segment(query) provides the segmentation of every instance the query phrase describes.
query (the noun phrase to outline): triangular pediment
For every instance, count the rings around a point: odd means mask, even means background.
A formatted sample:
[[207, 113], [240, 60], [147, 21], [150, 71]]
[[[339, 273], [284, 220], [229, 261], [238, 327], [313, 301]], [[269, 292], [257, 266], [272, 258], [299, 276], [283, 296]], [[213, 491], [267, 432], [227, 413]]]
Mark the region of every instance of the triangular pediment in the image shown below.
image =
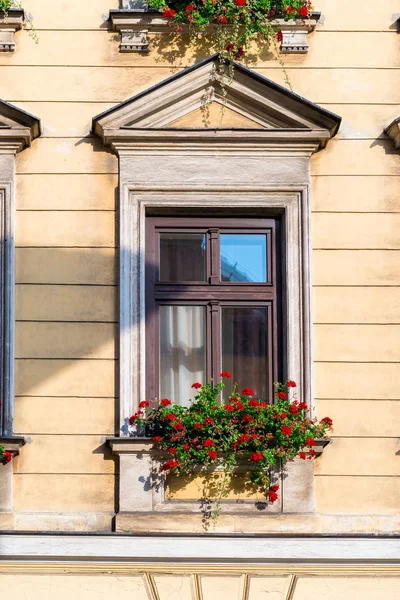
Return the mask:
[[[93, 131], [104, 139], [105, 143], [112, 143], [117, 138], [129, 139], [130, 134], [137, 139], [141, 131], [169, 130], [228, 129], [267, 130], [271, 140], [274, 132], [294, 131], [296, 139], [300, 139], [303, 130], [306, 139], [316, 139], [322, 148], [328, 139], [337, 133], [341, 118], [310, 102], [287, 89], [239, 64], [235, 64], [233, 74], [222, 79], [219, 55], [214, 55], [108, 110], [93, 119]], [[221, 121], [221, 113], [225, 113], [226, 122]]]
[[0, 143], [9, 145], [14, 143], [16, 152], [22, 150], [25, 146], [29, 146], [32, 140], [39, 136], [41, 132], [40, 120], [33, 115], [20, 109], [13, 105], [5, 101], [0, 99]]

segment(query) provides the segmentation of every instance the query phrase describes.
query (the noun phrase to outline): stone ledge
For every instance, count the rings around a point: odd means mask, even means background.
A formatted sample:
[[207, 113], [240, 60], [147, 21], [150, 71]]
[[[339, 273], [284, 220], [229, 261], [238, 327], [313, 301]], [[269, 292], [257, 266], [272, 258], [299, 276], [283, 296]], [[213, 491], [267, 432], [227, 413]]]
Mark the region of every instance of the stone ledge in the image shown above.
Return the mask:
[[11, 8], [6, 14], [2, 11], [0, 11], [0, 52], [15, 52], [15, 32], [22, 29], [25, 18], [24, 10]]
[[1, 437], [0, 435], [0, 445], [4, 447], [5, 451], [7, 451], [11, 453], [15, 456], [19, 455], [20, 449], [26, 442], [25, 437], [21, 436], [7, 436]]
[[[147, 8], [139, 0], [137, 8], [132, 9], [110, 10], [109, 17], [113, 31], [120, 33], [120, 52], [138, 52], [145, 53], [149, 51], [148, 32], [167, 34], [172, 32], [167, 20], [159, 11]], [[309, 47], [307, 39], [307, 35], [315, 30], [317, 24], [321, 17], [321, 12], [314, 12], [309, 20], [292, 20], [276, 19], [270, 22], [281, 31], [283, 36], [281, 47], [281, 52], [285, 54], [307, 53]], [[189, 33], [189, 26], [183, 26], [183, 33]]]
[[400, 117], [397, 117], [384, 131], [392, 140], [396, 149], [400, 149]]

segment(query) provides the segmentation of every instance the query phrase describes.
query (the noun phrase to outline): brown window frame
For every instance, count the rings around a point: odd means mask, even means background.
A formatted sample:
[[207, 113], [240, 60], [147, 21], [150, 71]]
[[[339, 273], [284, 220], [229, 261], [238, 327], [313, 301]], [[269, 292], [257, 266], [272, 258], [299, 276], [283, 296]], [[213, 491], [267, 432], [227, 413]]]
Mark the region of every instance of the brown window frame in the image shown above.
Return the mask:
[[[282, 349], [277, 346], [281, 327], [281, 303], [282, 293], [279, 258], [280, 254], [280, 218], [204, 217], [146, 216], [145, 260], [146, 362], [146, 397], [150, 399], [159, 398], [159, 372], [160, 366], [159, 345], [159, 321], [157, 307], [162, 304], [207, 306], [207, 381], [211, 378], [218, 379], [222, 368], [221, 363], [222, 344], [220, 339], [221, 325], [221, 306], [231, 306], [266, 307], [268, 323], [268, 350], [272, 360], [268, 361], [269, 402], [273, 402], [274, 397], [273, 382], [278, 379], [281, 369], [280, 353]], [[220, 252], [219, 233], [267, 233], [267, 282], [250, 283], [246, 282], [225, 282], [220, 280]], [[207, 263], [206, 281], [164, 282], [157, 280], [160, 261], [159, 252], [159, 233], [206, 233]]]

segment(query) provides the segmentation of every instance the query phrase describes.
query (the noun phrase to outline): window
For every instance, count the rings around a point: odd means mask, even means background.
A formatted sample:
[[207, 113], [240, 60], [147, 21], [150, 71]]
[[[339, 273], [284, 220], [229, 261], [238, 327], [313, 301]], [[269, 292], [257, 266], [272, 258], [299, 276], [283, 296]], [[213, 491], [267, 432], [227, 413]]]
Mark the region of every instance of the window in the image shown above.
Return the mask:
[[271, 401], [273, 397], [273, 382], [278, 378], [278, 354], [277, 350], [279, 281], [277, 263], [277, 239], [279, 235], [279, 223], [278, 219], [147, 217], [146, 222], [146, 330], [147, 398], [168, 397], [184, 406], [193, 395], [192, 383], [196, 381], [205, 382], [211, 378], [218, 379], [221, 371], [226, 370], [233, 374], [227, 390], [237, 381], [239, 388], [251, 386], [259, 397]]

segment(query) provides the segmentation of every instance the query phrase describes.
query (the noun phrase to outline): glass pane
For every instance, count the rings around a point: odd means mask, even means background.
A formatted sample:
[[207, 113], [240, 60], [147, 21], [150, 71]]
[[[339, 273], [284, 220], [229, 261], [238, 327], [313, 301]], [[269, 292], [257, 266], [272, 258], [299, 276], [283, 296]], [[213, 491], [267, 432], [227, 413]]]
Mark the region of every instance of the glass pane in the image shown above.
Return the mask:
[[167, 397], [177, 404], [188, 405], [189, 399], [194, 397], [194, 391], [191, 387], [194, 382], [204, 383], [206, 379], [206, 309], [202, 306], [168, 306], [162, 305], [160, 309], [160, 391], [161, 397]]
[[239, 391], [245, 387], [251, 387], [257, 396], [263, 400], [268, 401], [268, 332], [267, 309], [263, 307], [227, 307], [222, 309], [222, 371], [229, 371], [232, 375], [232, 379], [228, 382], [238, 382]]
[[267, 236], [264, 234], [221, 234], [220, 238], [221, 252], [221, 277], [222, 281], [237, 282], [267, 282]]
[[160, 233], [160, 281], [180, 282], [181, 281], [206, 281], [206, 250], [205, 235], [200, 233]]

